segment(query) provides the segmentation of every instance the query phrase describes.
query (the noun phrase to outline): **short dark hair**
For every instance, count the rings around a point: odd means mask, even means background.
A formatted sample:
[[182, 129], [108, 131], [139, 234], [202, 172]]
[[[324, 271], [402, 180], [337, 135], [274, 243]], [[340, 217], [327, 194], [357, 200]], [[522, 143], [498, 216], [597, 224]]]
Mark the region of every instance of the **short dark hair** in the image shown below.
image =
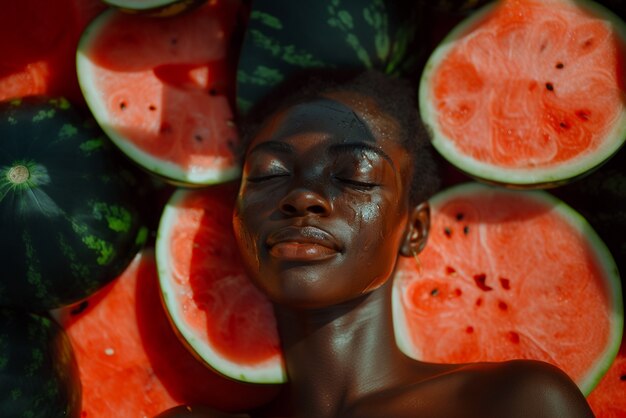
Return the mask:
[[420, 119], [416, 100], [417, 94], [415, 86], [407, 80], [388, 76], [378, 71], [372, 70], [356, 73], [349, 71], [325, 70], [315, 70], [298, 74], [275, 88], [271, 94], [256, 104], [241, 121], [242, 153], [260, 128], [265, 119], [280, 110], [296, 104], [316, 99], [327, 93], [342, 91], [355, 92], [372, 98], [383, 112], [392, 117], [399, 123], [401, 136], [400, 142], [409, 154], [413, 163], [409, 198], [410, 204], [415, 205], [426, 200], [440, 188], [440, 178], [428, 135]]

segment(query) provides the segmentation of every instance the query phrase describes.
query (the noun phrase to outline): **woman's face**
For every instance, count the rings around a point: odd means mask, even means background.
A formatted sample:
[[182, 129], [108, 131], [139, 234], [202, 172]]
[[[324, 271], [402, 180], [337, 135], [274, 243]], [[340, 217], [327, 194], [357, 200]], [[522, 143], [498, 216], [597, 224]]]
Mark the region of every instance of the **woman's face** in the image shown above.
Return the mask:
[[411, 176], [410, 157], [399, 142], [398, 125], [394, 119], [378, 110], [373, 100], [356, 93], [338, 92], [314, 101], [306, 102], [288, 108], [270, 117], [248, 146], [243, 175], [233, 219], [234, 231], [246, 268], [255, 284], [268, 295], [273, 302], [299, 308], [316, 308], [336, 304], [356, 297], [383, 284], [392, 274], [409, 219], [409, 185]]

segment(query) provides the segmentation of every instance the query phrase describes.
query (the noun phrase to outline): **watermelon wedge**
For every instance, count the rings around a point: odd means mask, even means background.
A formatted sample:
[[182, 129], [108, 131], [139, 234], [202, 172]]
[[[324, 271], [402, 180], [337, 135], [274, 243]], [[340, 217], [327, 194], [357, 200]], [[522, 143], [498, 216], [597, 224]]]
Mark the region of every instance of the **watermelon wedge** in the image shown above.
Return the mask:
[[174, 193], [165, 207], [158, 230], [156, 246], [161, 291], [171, 320], [192, 351], [218, 372], [237, 380], [259, 383], [280, 383], [286, 381], [272, 306], [265, 297], [249, 280], [242, 265], [231, 227], [232, 210], [236, 192], [234, 184], [222, 187], [197, 190], [180, 189]]
[[422, 74], [419, 91], [421, 117], [431, 132], [434, 146], [447, 160], [475, 178], [515, 187], [550, 187], [570, 181], [597, 167], [618, 150], [626, 138], [626, 24], [610, 11], [591, 1], [557, 0], [503, 0], [486, 6], [456, 26], [431, 54]]
[[400, 259], [394, 290], [394, 314], [400, 348], [413, 357], [424, 361], [454, 363], [481, 361], [500, 361], [517, 358], [537, 359], [555, 364], [571, 376], [584, 393], [589, 393], [608, 368], [618, 351], [623, 329], [623, 307], [619, 274], [611, 254], [595, 232], [577, 212], [543, 191], [511, 191], [468, 182], [441, 192], [431, 200], [433, 215], [428, 245], [420, 256], [422, 271], [418, 272], [413, 259]]
[[239, 2], [225, 1], [212, 2], [198, 9], [169, 18], [157, 19], [139, 15], [130, 15], [111, 9], [98, 16], [83, 33], [77, 52], [77, 68], [79, 82], [89, 108], [105, 132], [124, 153], [147, 170], [173, 182], [188, 185], [199, 185], [221, 182], [237, 178], [240, 172], [233, 150], [238, 141], [230, 101], [234, 88], [230, 68], [229, 46]]
[[160, 299], [155, 258], [153, 250], [147, 249], [138, 255], [124, 273], [106, 288], [78, 307], [55, 312], [68, 334], [75, 351], [83, 389], [82, 418], [117, 417], [151, 417], [178, 404], [189, 403], [208, 406], [226, 411], [246, 410], [268, 402], [277, 392], [277, 388], [270, 386], [255, 386], [223, 378], [206, 367], [188, 351], [171, 328]]

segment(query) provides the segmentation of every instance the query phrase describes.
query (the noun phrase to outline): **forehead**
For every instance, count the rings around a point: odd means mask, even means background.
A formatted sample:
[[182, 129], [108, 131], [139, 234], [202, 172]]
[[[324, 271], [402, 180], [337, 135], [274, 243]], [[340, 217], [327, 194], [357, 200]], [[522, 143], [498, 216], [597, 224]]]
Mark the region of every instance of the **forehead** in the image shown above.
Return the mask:
[[400, 125], [395, 118], [381, 110], [374, 99], [358, 93], [345, 91], [324, 94], [318, 98], [296, 103], [273, 114], [265, 120], [261, 128], [252, 139], [248, 149], [261, 142], [286, 140], [305, 134], [316, 134], [326, 138], [330, 142], [364, 142], [382, 149], [391, 148], [399, 148], [400, 153], [404, 151], [401, 139]]

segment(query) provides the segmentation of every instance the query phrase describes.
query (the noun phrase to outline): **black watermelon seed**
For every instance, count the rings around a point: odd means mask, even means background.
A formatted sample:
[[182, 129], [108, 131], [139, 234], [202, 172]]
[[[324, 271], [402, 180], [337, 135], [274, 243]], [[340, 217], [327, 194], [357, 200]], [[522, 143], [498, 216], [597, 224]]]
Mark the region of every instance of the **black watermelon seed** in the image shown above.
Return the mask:
[[75, 308], [70, 311], [70, 314], [73, 315], [77, 315], [81, 313], [89, 306], [89, 302], [87, 301], [83, 301]]

